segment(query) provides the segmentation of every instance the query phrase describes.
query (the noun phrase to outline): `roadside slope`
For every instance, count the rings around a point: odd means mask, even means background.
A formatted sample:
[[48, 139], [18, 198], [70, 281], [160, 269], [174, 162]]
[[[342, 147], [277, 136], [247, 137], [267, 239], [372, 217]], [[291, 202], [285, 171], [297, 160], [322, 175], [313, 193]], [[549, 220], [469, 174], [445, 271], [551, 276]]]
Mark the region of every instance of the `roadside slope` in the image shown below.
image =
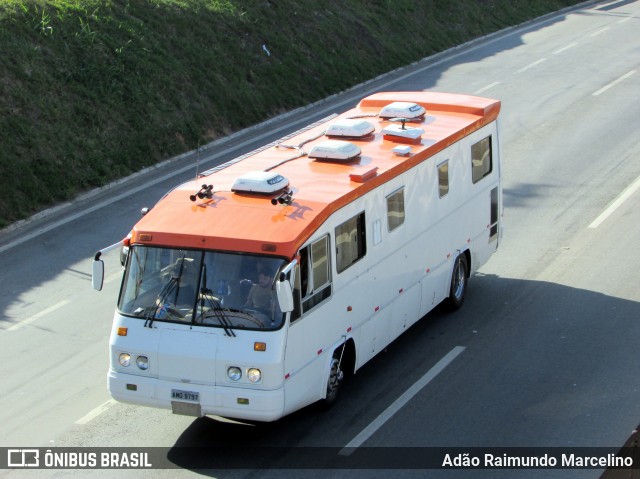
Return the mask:
[[233, 2], [229, 0], [149, 0], [135, 3], [124, 0], [0, 0], [0, 176], [4, 179], [0, 194], [0, 228], [57, 202], [73, 198], [78, 192], [102, 185], [153, 164], [283, 112], [346, 89], [365, 80], [469, 40], [579, 2], [575, 0], [539, 0], [535, 2], [500, 0], [459, 0], [451, 2], [396, 0], [390, 2], [290, 0]]

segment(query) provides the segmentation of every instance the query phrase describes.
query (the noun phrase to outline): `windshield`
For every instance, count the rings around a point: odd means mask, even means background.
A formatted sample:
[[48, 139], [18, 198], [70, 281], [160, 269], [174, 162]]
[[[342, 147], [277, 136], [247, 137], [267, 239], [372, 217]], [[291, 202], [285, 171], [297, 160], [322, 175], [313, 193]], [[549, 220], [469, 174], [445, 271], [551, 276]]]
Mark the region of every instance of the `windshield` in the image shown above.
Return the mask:
[[221, 327], [231, 336], [234, 329], [277, 329], [281, 327], [284, 315], [279, 309], [274, 286], [276, 275], [284, 264], [284, 260], [271, 257], [226, 253], [149, 247], [137, 245], [132, 247], [117, 308], [122, 314], [139, 317], [150, 322], [159, 321], [182, 322]]

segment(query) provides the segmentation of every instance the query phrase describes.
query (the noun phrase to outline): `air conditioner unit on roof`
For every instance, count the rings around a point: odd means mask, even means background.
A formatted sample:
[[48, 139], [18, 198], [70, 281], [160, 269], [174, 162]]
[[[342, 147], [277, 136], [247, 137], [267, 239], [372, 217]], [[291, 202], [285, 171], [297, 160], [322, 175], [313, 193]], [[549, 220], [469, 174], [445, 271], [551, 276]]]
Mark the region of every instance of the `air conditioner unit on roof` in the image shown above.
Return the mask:
[[360, 155], [362, 150], [356, 145], [347, 141], [333, 140], [326, 140], [314, 146], [308, 155], [310, 158], [314, 158], [326, 160], [343, 161], [348, 161]]
[[248, 172], [236, 179], [231, 189], [234, 192], [238, 192], [268, 194], [272, 194], [281, 190], [289, 185], [289, 180], [277, 173], [273, 172], [254, 171], [252, 172]]
[[374, 132], [375, 126], [371, 123], [365, 120], [353, 119], [340, 119], [329, 126], [325, 133], [328, 136], [349, 137], [353, 137], [357, 138], [367, 136]]
[[425, 108], [415, 103], [407, 102], [394, 102], [383, 107], [379, 114], [379, 117], [384, 118], [402, 117], [403, 118], [412, 119], [420, 117], [426, 114]]

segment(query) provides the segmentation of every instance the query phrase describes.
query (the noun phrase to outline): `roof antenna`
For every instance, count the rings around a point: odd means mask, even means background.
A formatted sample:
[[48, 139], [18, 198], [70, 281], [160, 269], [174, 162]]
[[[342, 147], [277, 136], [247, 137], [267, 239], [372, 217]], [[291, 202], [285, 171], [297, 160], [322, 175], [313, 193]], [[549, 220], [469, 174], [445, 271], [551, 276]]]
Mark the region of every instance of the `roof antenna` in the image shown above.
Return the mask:
[[406, 123], [409, 119], [405, 117], [393, 117], [395, 118], [390, 118], [389, 121], [394, 122], [401, 122], [402, 126], [401, 127], [402, 130], [406, 130], [406, 126], [405, 125]]
[[199, 165], [200, 147], [200, 143], [198, 139], [198, 143], [196, 153], [196, 171], [195, 180], [197, 180], [199, 176]]

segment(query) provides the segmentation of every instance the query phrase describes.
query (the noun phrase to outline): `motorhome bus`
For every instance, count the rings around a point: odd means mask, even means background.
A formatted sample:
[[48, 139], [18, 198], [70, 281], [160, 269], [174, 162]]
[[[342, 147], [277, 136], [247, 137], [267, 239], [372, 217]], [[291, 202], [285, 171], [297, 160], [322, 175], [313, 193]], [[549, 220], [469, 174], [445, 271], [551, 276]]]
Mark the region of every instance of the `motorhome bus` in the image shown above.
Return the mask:
[[[332, 405], [344, 378], [355, 372], [440, 302], [458, 309], [464, 301], [468, 278], [491, 257], [501, 240], [500, 101], [458, 94], [426, 92], [387, 92], [364, 97], [355, 108], [316, 123], [265, 147], [216, 167], [173, 189], [142, 217], [124, 241], [124, 274], [110, 338], [109, 391], [117, 401], [172, 410], [176, 414], [199, 416], [208, 415], [255, 421], [273, 421], [313, 403]], [[98, 251], [94, 263], [94, 287], [100, 290], [105, 269]]]

